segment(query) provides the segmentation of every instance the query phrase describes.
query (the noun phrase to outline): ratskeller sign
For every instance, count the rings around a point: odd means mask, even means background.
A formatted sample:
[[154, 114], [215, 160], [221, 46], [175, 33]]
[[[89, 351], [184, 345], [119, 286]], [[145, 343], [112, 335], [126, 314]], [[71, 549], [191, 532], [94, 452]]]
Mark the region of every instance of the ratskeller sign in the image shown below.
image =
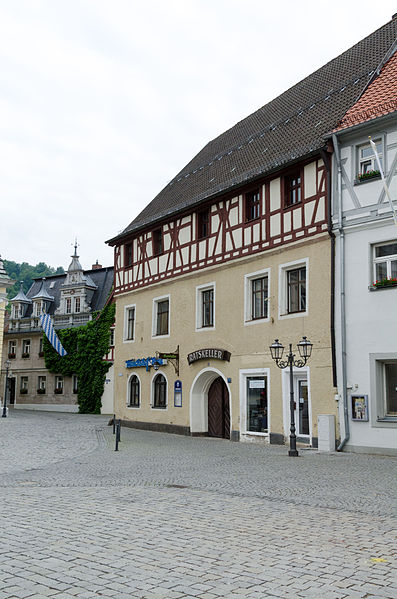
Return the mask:
[[215, 359], [220, 360], [226, 361], [230, 361], [231, 353], [225, 350], [212, 348], [202, 349], [189, 353], [187, 358], [189, 365], [199, 360]]

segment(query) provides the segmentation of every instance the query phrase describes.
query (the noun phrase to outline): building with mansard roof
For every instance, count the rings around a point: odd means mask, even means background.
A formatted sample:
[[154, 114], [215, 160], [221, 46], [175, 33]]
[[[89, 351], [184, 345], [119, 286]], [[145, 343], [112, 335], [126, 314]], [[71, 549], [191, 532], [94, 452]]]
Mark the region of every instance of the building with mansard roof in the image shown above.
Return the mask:
[[[336, 330], [338, 385], [343, 447], [356, 452], [397, 454], [397, 324], [394, 316], [397, 300], [397, 43], [395, 43], [375, 73], [370, 84], [354, 105], [347, 111], [334, 131], [332, 137], [335, 150], [333, 159], [334, 195], [332, 218], [333, 231], [336, 238]], [[385, 176], [382, 182], [381, 168]]]
[[[11, 310], [8, 326], [3, 338], [3, 353], [11, 361], [10, 398], [10, 405], [16, 408], [68, 411], [78, 411], [77, 400], [78, 381], [76, 376], [68, 377], [50, 373], [45, 366], [43, 350], [43, 334], [39, 319], [41, 312], [50, 314], [56, 330], [81, 326], [92, 320], [93, 314], [104, 307], [110, 295], [113, 283], [114, 267], [103, 267], [97, 263], [89, 270], [84, 270], [80, 264], [76, 245], [72, 260], [66, 273], [41, 279], [35, 279], [27, 293], [24, 293], [22, 284], [16, 296], [10, 300]], [[102, 405], [102, 413], [113, 413], [113, 369], [108, 370]], [[113, 360], [113, 348], [106, 359]]]
[[[210, 142], [165, 187], [119, 235], [107, 241], [115, 250], [115, 283], [116, 317], [115, 407], [117, 415], [132, 426], [255, 442], [283, 443], [288, 439], [293, 415], [298, 441], [314, 446], [318, 445], [318, 417], [327, 414], [328, 441], [333, 444], [332, 435], [339, 439], [334, 317], [334, 272], [335, 248], [331, 217], [332, 145], [329, 134], [365, 91], [396, 40], [397, 18], [385, 25]], [[291, 342], [296, 359], [302, 335], [314, 343], [310, 361], [295, 364], [291, 379], [287, 370], [278, 368], [268, 348], [279, 338], [287, 350]]]

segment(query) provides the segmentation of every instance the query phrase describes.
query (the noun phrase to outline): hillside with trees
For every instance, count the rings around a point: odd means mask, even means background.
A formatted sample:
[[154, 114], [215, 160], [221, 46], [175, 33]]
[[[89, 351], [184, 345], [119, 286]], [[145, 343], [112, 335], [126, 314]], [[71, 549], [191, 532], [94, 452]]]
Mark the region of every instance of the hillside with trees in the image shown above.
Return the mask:
[[27, 292], [35, 278], [41, 277], [45, 277], [56, 274], [62, 274], [65, 272], [62, 266], [56, 268], [49, 266], [43, 262], [41, 262], [34, 266], [24, 262], [20, 264], [13, 261], [4, 260], [4, 267], [9, 277], [15, 281], [14, 285], [7, 290], [7, 295], [10, 300], [13, 297], [18, 293], [20, 286], [20, 282], [23, 281], [23, 289], [25, 293]]

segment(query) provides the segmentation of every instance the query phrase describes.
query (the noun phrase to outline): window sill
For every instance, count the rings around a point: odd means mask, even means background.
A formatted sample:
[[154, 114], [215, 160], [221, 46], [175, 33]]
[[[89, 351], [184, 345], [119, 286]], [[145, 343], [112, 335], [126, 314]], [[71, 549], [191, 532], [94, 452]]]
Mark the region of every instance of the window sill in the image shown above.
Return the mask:
[[360, 180], [356, 178], [354, 181], [354, 186], [357, 186], [368, 183], [375, 180], [379, 180], [381, 179], [381, 175], [380, 174], [375, 176]]
[[397, 424], [397, 416], [395, 417], [389, 416], [391, 417], [384, 416], [386, 417], [379, 418], [378, 417], [377, 422], [383, 423], [387, 423], [388, 422]]
[[126, 407], [132, 409], [140, 409], [141, 406], [139, 405], [128, 405], [128, 403]]
[[375, 287], [371, 285], [372, 286], [368, 286], [369, 291], [373, 292], [382, 290], [396, 288], [397, 286], [397, 284], [392, 284], [394, 285], [384, 285]]
[[159, 410], [164, 410], [168, 407], [166, 406], [152, 406], [152, 409]]

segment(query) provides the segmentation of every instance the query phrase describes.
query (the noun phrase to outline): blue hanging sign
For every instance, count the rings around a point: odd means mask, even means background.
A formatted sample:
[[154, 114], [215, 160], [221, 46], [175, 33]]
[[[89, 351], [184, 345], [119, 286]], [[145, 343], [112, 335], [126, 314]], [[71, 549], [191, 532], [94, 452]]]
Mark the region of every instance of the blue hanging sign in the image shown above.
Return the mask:
[[148, 357], [146, 358], [142, 358], [134, 360], [135, 359], [128, 360], [125, 362], [127, 368], [134, 368], [145, 367], [149, 373], [151, 367], [155, 367], [155, 368], [167, 363], [167, 361], [160, 358], [152, 357]]

